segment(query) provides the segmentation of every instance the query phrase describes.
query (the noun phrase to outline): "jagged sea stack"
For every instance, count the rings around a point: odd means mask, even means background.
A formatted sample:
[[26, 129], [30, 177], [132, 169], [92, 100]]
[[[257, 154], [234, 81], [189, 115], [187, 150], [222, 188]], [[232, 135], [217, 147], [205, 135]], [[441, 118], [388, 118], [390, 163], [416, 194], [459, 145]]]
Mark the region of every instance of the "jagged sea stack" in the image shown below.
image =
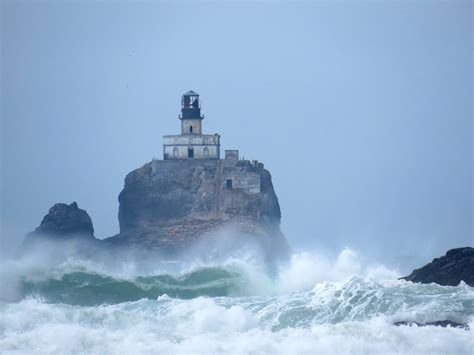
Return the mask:
[[279, 227], [281, 215], [279, 204], [272, 183], [270, 174], [259, 161], [240, 160], [238, 150], [226, 150], [224, 159], [220, 159], [220, 135], [202, 135], [202, 116], [200, 110], [199, 95], [191, 91], [182, 96], [181, 121], [181, 135], [164, 135], [163, 160], [156, 159], [127, 175], [124, 188], [119, 197], [120, 206], [119, 211], [120, 234], [113, 238], [124, 242], [168, 249], [182, 249], [215, 233], [234, 233], [243, 237], [250, 237], [265, 244], [265, 248], [280, 252], [286, 248], [286, 243]]
[[41, 246], [57, 246], [61, 249], [87, 250], [98, 245], [98, 241], [94, 236], [94, 229], [91, 219], [85, 210], [79, 208], [76, 202], [72, 202], [71, 204], [57, 203], [50, 208], [48, 213], [43, 219], [40, 225], [33, 231], [27, 234], [18, 252], [18, 256], [32, 251]]

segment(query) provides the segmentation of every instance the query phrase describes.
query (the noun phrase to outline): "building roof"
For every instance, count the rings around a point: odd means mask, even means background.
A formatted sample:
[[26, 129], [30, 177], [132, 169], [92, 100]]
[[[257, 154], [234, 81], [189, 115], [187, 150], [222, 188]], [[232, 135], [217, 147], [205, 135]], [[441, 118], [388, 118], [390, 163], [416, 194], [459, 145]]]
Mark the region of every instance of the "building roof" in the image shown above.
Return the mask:
[[191, 90], [182, 95], [185, 96], [196, 96], [200, 95], [195, 92]]

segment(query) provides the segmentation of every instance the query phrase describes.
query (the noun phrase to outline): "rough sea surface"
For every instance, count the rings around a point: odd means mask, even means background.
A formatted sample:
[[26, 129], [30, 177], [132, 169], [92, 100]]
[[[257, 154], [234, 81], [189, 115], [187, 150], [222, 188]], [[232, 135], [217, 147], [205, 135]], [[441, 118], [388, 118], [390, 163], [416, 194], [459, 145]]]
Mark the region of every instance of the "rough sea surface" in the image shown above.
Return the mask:
[[[258, 256], [251, 253], [219, 258], [212, 262], [193, 259], [149, 265], [145, 268], [125, 261], [121, 268], [107, 266], [107, 262], [93, 262], [70, 257], [58, 264], [38, 263], [38, 259], [4, 262], [1, 269], [2, 291], [0, 306], [0, 353], [207, 353], [282, 353], [347, 353], [472, 354], [474, 350], [474, 289], [462, 283], [454, 287], [445, 287], [434, 284], [424, 285], [398, 280], [398, 273], [379, 265], [364, 265], [355, 253], [346, 249], [333, 261], [311, 253], [295, 253], [289, 261], [270, 271], [259, 262]], [[470, 325], [468, 329], [432, 326], [394, 326], [395, 321], [433, 322], [439, 320], [449, 320]]]

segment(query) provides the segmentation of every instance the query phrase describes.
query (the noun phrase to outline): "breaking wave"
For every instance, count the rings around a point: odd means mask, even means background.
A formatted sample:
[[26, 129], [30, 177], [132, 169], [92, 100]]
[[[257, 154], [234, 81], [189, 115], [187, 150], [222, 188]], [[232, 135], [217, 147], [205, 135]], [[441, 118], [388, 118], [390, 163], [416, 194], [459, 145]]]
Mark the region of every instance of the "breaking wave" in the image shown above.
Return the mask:
[[[356, 253], [346, 248], [333, 262], [311, 253], [295, 254], [274, 273], [269, 273], [251, 258], [245, 260], [232, 258], [212, 264], [192, 261], [186, 264], [164, 263], [142, 270], [131, 264], [119, 270], [108, 268], [104, 265], [81, 260], [68, 260], [59, 265], [39, 270], [20, 264], [6, 264], [10, 279], [2, 279], [11, 286], [14, 278], [16, 291], [0, 302], [0, 353], [26, 352], [161, 353], [181, 352], [196, 353], [293, 353], [297, 352], [326, 353], [472, 353], [474, 334], [474, 289], [462, 283], [454, 288], [431, 284], [415, 284], [397, 279], [399, 273], [379, 265], [364, 265]], [[431, 326], [394, 326], [399, 321], [430, 322], [448, 320], [469, 325], [469, 329]]]
[[49, 279], [42, 281], [22, 281], [22, 292], [23, 296], [32, 295], [38, 296], [50, 303], [62, 303], [76, 305], [90, 305], [111, 304], [139, 300], [144, 298], [153, 299], [165, 294], [177, 298], [189, 299], [201, 296], [215, 297], [239, 294], [244, 282], [240, 273], [220, 268], [206, 268], [181, 276], [166, 275], [148, 276], [142, 276], [128, 280], [115, 278], [110, 276], [79, 271], [63, 274], [59, 279]]

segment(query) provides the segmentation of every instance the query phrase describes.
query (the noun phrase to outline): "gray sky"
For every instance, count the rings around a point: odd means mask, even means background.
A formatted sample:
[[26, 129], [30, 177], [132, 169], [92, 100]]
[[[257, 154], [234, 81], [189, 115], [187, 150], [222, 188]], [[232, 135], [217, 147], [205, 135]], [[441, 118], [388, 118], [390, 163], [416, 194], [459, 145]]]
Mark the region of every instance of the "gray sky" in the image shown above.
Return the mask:
[[24, 234], [36, 227], [53, 203], [75, 201], [91, 215], [98, 238], [118, 233], [118, 197], [126, 173], [161, 155], [161, 135], [179, 133], [180, 94], [191, 89], [201, 93], [205, 133], [221, 133], [223, 149], [238, 148], [243, 156], [263, 161], [271, 172], [282, 209], [282, 227], [293, 247], [335, 251], [346, 245], [388, 263], [421, 263], [451, 247], [473, 245], [472, 116], [472, 1], [290, 2], [193, 2], [87, 2], [3, 1], [1, 10], [2, 108], [2, 235], [4, 251], [22, 240]]

